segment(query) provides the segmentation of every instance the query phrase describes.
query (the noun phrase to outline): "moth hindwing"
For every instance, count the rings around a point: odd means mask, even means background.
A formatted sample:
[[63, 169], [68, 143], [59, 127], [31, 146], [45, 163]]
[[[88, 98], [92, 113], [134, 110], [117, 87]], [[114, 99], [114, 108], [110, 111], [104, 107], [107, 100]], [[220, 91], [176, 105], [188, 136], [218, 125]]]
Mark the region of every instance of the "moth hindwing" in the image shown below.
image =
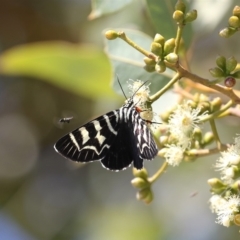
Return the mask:
[[133, 163], [133, 166], [138, 169], [143, 168], [143, 160], [152, 160], [157, 154], [158, 150], [155, 142], [144, 120], [140, 116], [139, 110], [135, 105], [131, 97], [121, 108], [109, 112], [91, 121], [61, 138], [54, 146], [55, 150], [66, 158], [74, 161], [86, 163], [86, 162], [101, 161], [102, 166], [110, 170], [116, 170], [114, 171], [122, 170], [128, 167]]

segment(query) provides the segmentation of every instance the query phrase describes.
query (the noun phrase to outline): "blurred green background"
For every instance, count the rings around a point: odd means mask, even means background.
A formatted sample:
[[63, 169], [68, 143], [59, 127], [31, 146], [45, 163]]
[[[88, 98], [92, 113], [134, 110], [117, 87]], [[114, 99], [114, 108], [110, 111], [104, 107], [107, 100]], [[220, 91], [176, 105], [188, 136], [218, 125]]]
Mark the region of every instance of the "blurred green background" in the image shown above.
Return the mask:
[[[208, 239], [212, 240], [239, 239], [239, 233], [237, 227], [225, 228], [215, 223], [215, 215], [210, 212], [208, 205], [210, 195], [207, 179], [218, 176], [212, 167], [217, 157], [202, 158], [193, 163], [182, 163], [179, 167], [169, 168], [167, 172], [153, 187], [155, 197], [151, 206], [135, 200], [136, 190], [129, 184], [133, 177], [130, 169], [116, 173], [103, 169], [100, 163], [85, 165], [78, 164], [65, 160], [54, 151], [53, 146], [58, 138], [95, 117], [120, 106], [123, 102], [124, 98], [113, 91], [111, 81], [114, 77], [112, 65], [124, 86], [126, 80], [139, 78], [143, 80], [155, 79], [157, 75], [149, 75], [137, 66], [132, 66], [126, 71], [120, 67], [119, 62], [110, 61], [104, 51], [104, 39], [102, 33], [105, 28], [124, 28], [141, 31], [153, 37], [157, 31], [168, 38], [174, 37], [175, 31], [171, 18], [174, 1], [150, 0], [146, 1], [134, 0], [93, 1], [93, 5], [87, 0], [0, 0], [0, 194], [0, 240], [130, 240], [134, 239], [143, 240], [203, 240]], [[207, 1], [195, 0], [190, 2], [191, 7], [198, 10], [198, 19], [191, 26], [187, 26], [184, 35], [189, 48], [187, 57], [192, 71], [204, 77], [210, 77], [208, 69], [215, 66], [215, 57], [219, 54], [228, 57], [234, 55], [239, 62], [239, 33], [229, 39], [223, 39], [218, 36], [219, 30], [227, 25], [227, 21], [233, 7], [239, 1], [229, 0]], [[239, 131], [239, 120], [235, 118], [218, 120], [218, 127], [221, 128], [220, 135], [224, 142], [231, 141], [235, 133]], [[145, 164], [151, 175], [161, 166], [162, 158]], [[167, 96], [157, 103], [155, 111], [159, 113], [161, 109], [167, 108], [171, 97]], [[70, 116], [74, 117], [70, 124], [59, 125], [58, 119]], [[109, 43], [105, 43], [105, 47], [110, 48]], [[125, 49], [131, 49], [126, 44]]]

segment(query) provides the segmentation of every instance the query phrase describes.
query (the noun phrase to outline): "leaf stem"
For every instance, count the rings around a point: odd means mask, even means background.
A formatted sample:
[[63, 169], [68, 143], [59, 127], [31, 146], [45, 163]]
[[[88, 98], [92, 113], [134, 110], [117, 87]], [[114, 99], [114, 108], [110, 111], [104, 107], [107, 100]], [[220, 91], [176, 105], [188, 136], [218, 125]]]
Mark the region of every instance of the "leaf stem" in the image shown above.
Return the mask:
[[229, 100], [229, 102], [224, 105], [220, 110], [208, 115], [203, 116], [200, 120], [202, 122], [204, 122], [215, 118], [222, 114], [232, 106], [235, 104], [233, 100]]
[[151, 183], [155, 182], [160, 176], [164, 173], [168, 166], [168, 163], [165, 161], [161, 167], [152, 177], [148, 178], [148, 182]]
[[159, 91], [153, 95], [149, 97], [149, 101], [152, 102], [156, 101], [158, 99], [168, 90], [169, 90], [170, 87], [178, 81], [181, 77], [179, 73], [176, 73], [174, 77]]
[[177, 54], [178, 54], [180, 43], [182, 35], [183, 30], [183, 26], [182, 25], [178, 25], [177, 32], [176, 36], [175, 43], [174, 53]]
[[121, 31], [123, 32], [118, 32], [118, 37], [125, 41], [127, 43], [138, 51], [141, 52], [141, 53], [149, 58], [150, 58], [156, 61], [157, 60], [157, 56], [156, 56], [152, 53], [146, 50], [139, 46], [129, 38], [126, 36], [125, 32]]
[[209, 120], [211, 127], [216, 143], [218, 151], [219, 150], [223, 149], [222, 148], [222, 144], [219, 137], [217, 129], [215, 123], [214, 119], [211, 119]]

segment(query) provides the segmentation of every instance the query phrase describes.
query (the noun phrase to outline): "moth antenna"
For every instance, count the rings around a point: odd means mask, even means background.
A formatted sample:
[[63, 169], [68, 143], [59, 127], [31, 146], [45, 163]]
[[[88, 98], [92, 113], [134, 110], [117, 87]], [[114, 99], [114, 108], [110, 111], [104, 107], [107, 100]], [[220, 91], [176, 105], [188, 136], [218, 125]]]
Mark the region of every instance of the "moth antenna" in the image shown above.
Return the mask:
[[133, 94], [132, 97], [133, 98], [142, 86], [146, 84], [146, 83], [150, 81], [148, 80], [144, 82], [143, 82]]
[[125, 98], [127, 99], [127, 96], [126, 96], [121, 84], [119, 78], [117, 74], [116, 74], [119, 85]]

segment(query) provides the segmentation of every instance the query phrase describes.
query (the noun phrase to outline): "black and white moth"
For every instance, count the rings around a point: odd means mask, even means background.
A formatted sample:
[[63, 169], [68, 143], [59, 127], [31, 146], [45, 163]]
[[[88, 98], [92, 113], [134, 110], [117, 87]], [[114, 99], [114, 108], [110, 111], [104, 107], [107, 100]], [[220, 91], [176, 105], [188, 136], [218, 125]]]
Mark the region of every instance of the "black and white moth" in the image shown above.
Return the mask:
[[71, 160], [85, 163], [95, 161], [101, 161], [102, 166], [107, 169], [116, 171], [125, 169], [133, 163], [133, 166], [137, 169], [143, 169], [143, 160], [152, 160], [157, 155], [158, 149], [149, 129], [146, 124], [146, 121], [141, 118], [140, 114], [141, 110], [136, 105], [133, 100], [133, 94], [121, 108], [109, 112], [89, 122], [66, 135], [59, 140], [57, 142], [54, 146], [55, 150], [64, 157]]

